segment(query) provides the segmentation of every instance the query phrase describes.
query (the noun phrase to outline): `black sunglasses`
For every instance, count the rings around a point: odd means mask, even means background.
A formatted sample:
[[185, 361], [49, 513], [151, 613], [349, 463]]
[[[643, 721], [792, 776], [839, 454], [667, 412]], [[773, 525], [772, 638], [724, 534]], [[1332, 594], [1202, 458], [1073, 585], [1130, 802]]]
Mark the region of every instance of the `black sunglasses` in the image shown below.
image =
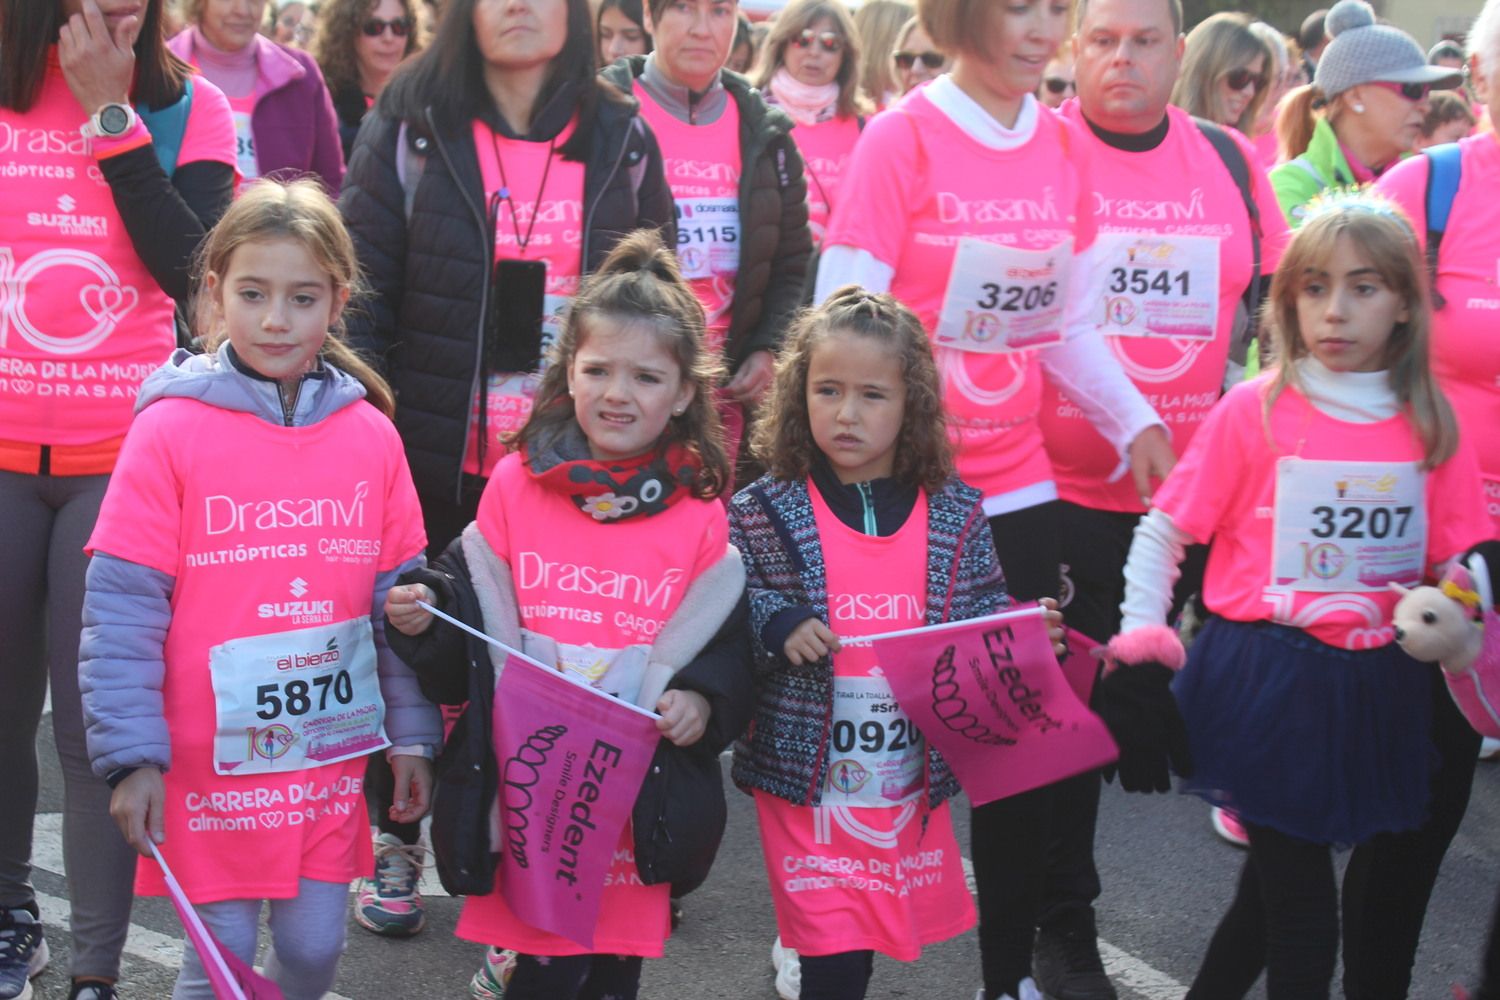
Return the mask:
[[1053, 94], [1063, 94], [1066, 90], [1071, 89], [1076, 93], [1076, 85], [1075, 81], [1057, 77], [1047, 77], [1044, 81], [1047, 90]]
[[1231, 90], [1240, 91], [1253, 82], [1257, 91], [1264, 89], [1267, 81], [1263, 75], [1258, 75], [1248, 68], [1238, 67], [1225, 74], [1225, 81]]
[[405, 16], [388, 20], [375, 17], [369, 17], [362, 23], [361, 30], [364, 35], [372, 38], [380, 36], [388, 28], [395, 37], [402, 38], [407, 36], [411, 28], [411, 20]]
[[792, 39], [793, 44], [802, 49], [811, 49], [815, 43], [821, 47], [823, 51], [836, 54], [843, 50], [844, 40], [839, 33], [832, 31], [815, 32], [812, 28], [807, 28]]
[[919, 59], [928, 70], [936, 70], [941, 68], [946, 58], [942, 53], [932, 51], [917, 53], [906, 51], [899, 51], [894, 54], [894, 60], [899, 69], [910, 70]]

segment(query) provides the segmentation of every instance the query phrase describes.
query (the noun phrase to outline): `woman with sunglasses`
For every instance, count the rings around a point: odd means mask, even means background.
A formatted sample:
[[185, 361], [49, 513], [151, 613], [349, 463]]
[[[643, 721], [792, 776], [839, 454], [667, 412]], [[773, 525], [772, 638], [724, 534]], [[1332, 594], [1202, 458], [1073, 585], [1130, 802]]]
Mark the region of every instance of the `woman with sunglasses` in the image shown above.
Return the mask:
[[[846, 282], [893, 294], [916, 312], [933, 340], [957, 444], [957, 473], [981, 492], [1009, 594], [1019, 602], [1059, 596], [1060, 501], [1039, 425], [1043, 380], [1050, 379], [1072, 398], [1132, 472], [1136, 495], [1144, 497], [1173, 464], [1172, 448], [1156, 413], [1130, 381], [1102, 340], [1085, 297], [1074, 293], [1091, 267], [1096, 232], [1089, 149], [1073, 122], [1044, 110], [1034, 97], [1044, 67], [1068, 31], [1069, 5], [1053, 0], [998, 4], [982, 0], [919, 0], [918, 18], [937, 46], [954, 54], [954, 68], [871, 121], [855, 150], [827, 236], [817, 286], [818, 301]], [[985, 995], [990, 1000], [1035, 996], [1031, 965], [1047, 844], [1060, 786], [1053, 784], [973, 809], [972, 838]]]
[[1065, 44], [1048, 62], [1043, 72], [1042, 81], [1036, 92], [1037, 98], [1042, 105], [1055, 110], [1067, 100], [1077, 94], [1074, 63], [1071, 42]]
[[[1500, 250], [1500, 144], [1493, 133], [1477, 133], [1437, 154], [1456, 157], [1457, 184], [1443, 204], [1450, 206], [1447, 224], [1433, 251], [1427, 192], [1434, 179], [1434, 160], [1419, 154], [1396, 164], [1377, 181], [1374, 188], [1403, 207], [1427, 253], [1432, 280], [1431, 363], [1438, 382], [1475, 446], [1496, 536], [1500, 537], [1500, 408], [1500, 288], [1495, 279]], [[1435, 701], [1434, 732], [1442, 721], [1442, 758], [1429, 822], [1410, 843], [1395, 837], [1381, 843], [1384, 884], [1401, 886], [1405, 913], [1396, 926], [1406, 929], [1397, 943], [1373, 939], [1365, 953], [1375, 958], [1394, 951], [1395, 970], [1378, 979], [1385, 967], [1377, 964], [1366, 981], [1405, 984], [1431, 881], [1465, 813], [1480, 740], [1455, 714], [1451, 701], [1440, 690]], [[1469, 73], [1478, 93], [1486, 95], [1491, 116], [1500, 109], [1500, 0], [1487, 0], [1468, 33]], [[1485, 984], [1473, 995], [1477, 1000], [1500, 995], [1500, 912], [1491, 926]], [[1385, 921], [1368, 921], [1372, 929], [1388, 926]]]
[[273, 4], [267, 14], [271, 18], [269, 36], [275, 43], [304, 49], [312, 39], [317, 25], [317, 7], [303, 0], [283, 0]]
[[337, 121], [324, 79], [313, 56], [294, 47], [277, 44], [257, 32], [264, 19], [267, 0], [186, 0], [182, 9], [189, 27], [168, 42], [169, 50], [197, 69], [228, 96], [235, 121], [239, 174], [243, 180], [274, 174], [286, 179], [300, 175], [315, 174], [330, 192], [337, 194], [345, 168]]
[[1248, 14], [1224, 12], [1208, 17], [1188, 33], [1179, 76], [1172, 92], [1171, 103], [1193, 115], [1223, 126], [1229, 126], [1249, 135], [1267, 95], [1268, 74], [1275, 58], [1264, 41], [1249, 28], [1253, 20]]
[[415, 0], [327, 0], [321, 12], [321, 25], [314, 53], [331, 95], [338, 122], [341, 149], [347, 162], [361, 123], [400, 64], [419, 50]]
[[1432, 86], [1449, 87], [1462, 78], [1459, 70], [1429, 65], [1418, 43], [1399, 28], [1377, 24], [1374, 10], [1363, 0], [1341, 0], [1328, 12], [1324, 31], [1332, 39], [1317, 65], [1313, 83], [1288, 94], [1276, 123], [1282, 161], [1269, 175], [1289, 225], [1298, 227], [1307, 204], [1323, 190], [1351, 188], [1368, 184], [1412, 149], [1429, 107], [1427, 95]]
[[859, 52], [853, 21], [843, 4], [826, 0], [794, 0], [779, 15], [769, 35], [754, 81], [770, 104], [786, 111], [797, 125], [792, 134], [804, 159], [808, 184], [808, 217], [815, 248], [820, 243], [838, 193], [840, 178], [862, 130], [869, 107], [857, 87]]
[[899, 92], [902, 96], [936, 78], [948, 69], [950, 64], [950, 57], [936, 48], [918, 18], [912, 17], [902, 28], [897, 37], [891, 61], [895, 69]]
[[[7, 136], [0, 208], [0, 282], [5, 300], [0, 330], [0, 413], [0, 557], [6, 570], [0, 586], [0, 853], [0, 997], [31, 996], [30, 980], [49, 963], [36, 894], [29, 880], [38, 785], [37, 730], [49, 684], [53, 734], [63, 779], [63, 842], [71, 907], [71, 975], [70, 1000], [113, 1000], [130, 918], [137, 858], [109, 819], [111, 788], [129, 769], [96, 776], [91, 771], [79, 685], [79, 645], [85, 577], [92, 564], [84, 553], [126, 434], [140, 382], [167, 359], [174, 346], [174, 305], [188, 303], [189, 268], [199, 242], [229, 206], [234, 187], [234, 134], [225, 95], [168, 52], [162, 33], [163, 0], [0, 0], [0, 132]], [[45, 914], [58, 927], [65, 913]]]
[[[449, 0], [431, 45], [399, 69], [359, 132], [340, 205], [371, 287], [366, 306], [348, 323], [349, 341], [379, 359], [402, 402], [396, 416], [421, 504], [431, 554], [437, 555], [473, 520], [483, 488], [506, 447], [503, 438], [525, 423], [548, 348], [572, 294], [623, 236], [643, 227], [672, 232], [672, 202], [657, 143], [634, 101], [598, 78], [589, 0]], [[356, 919], [377, 934], [408, 935], [419, 931], [424, 920], [411, 849], [420, 831], [414, 825], [381, 831], [375, 877], [361, 896]], [[474, 981], [474, 996], [502, 987], [505, 961], [494, 951]], [[390, 795], [382, 774], [371, 773], [371, 798]]]
[[604, 0], [598, 6], [595, 20], [596, 38], [598, 49], [598, 64], [601, 68], [629, 55], [645, 55], [653, 50], [653, 42], [644, 25], [642, 0]]
[[770, 384], [774, 353], [802, 300], [812, 247], [807, 220], [807, 189], [803, 161], [792, 136], [792, 118], [770, 105], [744, 77], [724, 70], [737, 36], [738, 0], [649, 0], [644, 12], [656, 48], [648, 56], [633, 56], [605, 68], [601, 77], [640, 100], [642, 115], [660, 140], [667, 178], [677, 204], [677, 252], [685, 274], [706, 309], [709, 344], [723, 351], [731, 375], [721, 392], [720, 407], [733, 460], [744, 429], [746, 412], [754, 407]]

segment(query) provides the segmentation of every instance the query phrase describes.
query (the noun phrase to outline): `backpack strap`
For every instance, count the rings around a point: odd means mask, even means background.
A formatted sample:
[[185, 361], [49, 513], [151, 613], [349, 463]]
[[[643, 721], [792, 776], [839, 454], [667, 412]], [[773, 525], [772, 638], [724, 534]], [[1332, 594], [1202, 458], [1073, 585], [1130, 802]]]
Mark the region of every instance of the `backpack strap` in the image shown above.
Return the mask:
[[1462, 149], [1456, 142], [1426, 148], [1422, 153], [1428, 160], [1428, 173], [1425, 196], [1426, 234], [1426, 258], [1433, 309], [1441, 309], [1447, 304], [1436, 288], [1436, 281], [1440, 246], [1449, 221], [1453, 204], [1461, 181]]
[[172, 104], [160, 109], [152, 110], [144, 106], [136, 106], [136, 112], [151, 133], [154, 151], [163, 170], [169, 179], [173, 176], [181, 152], [191, 108], [194, 84], [193, 78], [190, 74], [185, 80], [182, 96]]
[[1252, 255], [1252, 275], [1242, 299], [1248, 319], [1244, 334], [1230, 347], [1230, 360], [1243, 366], [1247, 360], [1249, 343], [1255, 338], [1261, 294], [1262, 239], [1263, 231], [1259, 207], [1254, 197], [1250, 165], [1238, 143], [1221, 126], [1195, 116], [1194, 123], [1216, 152], [1238, 189], [1249, 218]]

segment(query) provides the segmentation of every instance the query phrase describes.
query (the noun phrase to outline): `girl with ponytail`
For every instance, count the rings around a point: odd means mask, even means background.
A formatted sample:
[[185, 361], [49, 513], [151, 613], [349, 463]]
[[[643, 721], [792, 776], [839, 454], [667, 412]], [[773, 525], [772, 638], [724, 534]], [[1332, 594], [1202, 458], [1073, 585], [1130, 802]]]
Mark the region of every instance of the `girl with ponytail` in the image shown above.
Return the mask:
[[[712, 393], [721, 375], [720, 358], [706, 346], [704, 310], [658, 234], [652, 229], [625, 238], [583, 283], [553, 346], [527, 421], [513, 436], [480, 497], [477, 517], [429, 570], [413, 574], [392, 590], [385, 608], [397, 648], [438, 702], [465, 706], [439, 770], [455, 780], [439, 787], [458, 812], [487, 826], [498, 784], [470, 777], [496, 768], [491, 712], [496, 676], [489, 653], [415, 604], [425, 600], [600, 690], [657, 713], [661, 739], [630, 824], [621, 835], [605, 880], [591, 948], [528, 924], [510, 910], [491, 856], [501, 845], [450, 834], [440, 816], [433, 825], [440, 870], [486, 871], [467, 899], [455, 933], [492, 947], [481, 975], [504, 989], [507, 1000], [571, 1000], [575, 997], [636, 997], [644, 957], [660, 957], [669, 931], [669, 890], [688, 890], [703, 881], [722, 832], [722, 791], [717, 758], [747, 722], [750, 676], [740, 555], [729, 544], [721, 496], [731, 474]], [[580, 579], [672, 581], [645, 603], [632, 587], [582, 586]], [[674, 803], [688, 785], [703, 798], [680, 810]], [[672, 824], [680, 814], [693, 817], [684, 828]], [[537, 573], [535, 566], [574, 568]]]

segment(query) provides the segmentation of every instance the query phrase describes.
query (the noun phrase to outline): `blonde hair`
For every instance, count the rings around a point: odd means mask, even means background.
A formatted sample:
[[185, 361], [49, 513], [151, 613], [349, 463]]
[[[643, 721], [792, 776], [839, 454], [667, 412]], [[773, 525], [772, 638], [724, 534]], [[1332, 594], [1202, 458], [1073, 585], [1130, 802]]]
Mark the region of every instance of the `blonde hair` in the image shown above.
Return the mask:
[[[227, 329], [210, 330], [215, 303], [205, 292], [205, 279], [210, 272], [222, 278], [227, 275], [234, 253], [245, 243], [290, 239], [304, 247], [330, 281], [335, 291], [347, 290], [352, 300], [362, 292], [363, 286], [353, 242], [335, 205], [316, 180], [303, 179], [286, 182], [267, 177], [248, 185], [202, 242], [196, 255], [194, 271], [198, 290], [195, 302], [195, 316], [205, 349], [216, 350], [227, 338]], [[391, 388], [372, 366], [343, 340], [344, 321], [342, 312], [329, 330], [318, 356], [357, 379], [366, 389], [366, 399], [389, 418], [395, 414], [395, 401]], [[221, 280], [218, 295], [225, 294]]]
[[860, 60], [860, 42], [853, 20], [842, 3], [825, 0], [793, 0], [776, 18], [760, 51], [758, 66], [753, 76], [753, 84], [765, 92], [777, 70], [783, 66], [786, 47], [805, 30], [818, 20], [825, 17], [833, 21], [844, 42], [844, 49], [835, 81], [839, 87], [836, 115], [844, 119], [867, 113], [870, 109], [859, 90], [858, 72]]
[[1363, 193], [1354, 200], [1345, 196], [1314, 210], [1291, 238], [1273, 278], [1264, 316], [1276, 368], [1263, 406], [1268, 435], [1270, 407], [1287, 386], [1302, 388], [1295, 361], [1308, 355], [1298, 321], [1297, 306], [1306, 273], [1324, 271], [1339, 239], [1345, 238], [1406, 304], [1409, 319], [1394, 326], [1386, 344], [1383, 361], [1392, 390], [1403, 405], [1423, 445], [1425, 467], [1432, 469], [1452, 456], [1458, 443], [1458, 427], [1451, 407], [1430, 370], [1430, 311], [1425, 264], [1411, 225], [1393, 204]]
[[898, 37], [904, 24], [913, 17], [914, 7], [899, 0], [868, 0], [855, 13], [853, 21], [860, 39], [861, 51], [858, 76], [860, 88], [870, 101], [883, 102], [888, 94], [897, 92], [898, 83], [892, 69], [892, 56], [898, 44]]
[[805, 479], [819, 450], [812, 435], [807, 399], [807, 384], [812, 352], [832, 334], [846, 331], [874, 341], [891, 352], [900, 363], [906, 394], [901, 427], [896, 444], [892, 477], [907, 485], [919, 485], [931, 492], [940, 489], [953, 473], [952, 447], [947, 432], [940, 379], [927, 334], [914, 313], [888, 293], [874, 294], [851, 284], [838, 290], [819, 308], [805, 311], [795, 320], [778, 357], [773, 385], [752, 435], [751, 450], [773, 476], [783, 480]]
[[717, 497], [732, 485], [731, 470], [713, 392], [725, 375], [719, 355], [707, 347], [705, 315], [699, 299], [681, 274], [675, 255], [666, 248], [657, 229], [642, 229], [624, 238], [586, 280], [573, 300], [560, 333], [549, 352], [548, 363], [534, 398], [533, 408], [523, 428], [504, 439], [507, 445], [522, 445], [533, 451], [547, 446], [577, 420], [566, 377], [581, 346], [596, 324], [648, 327], [677, 363], [684, 383], [695, 390], [685, 412], [669, 420], [661, 443], [683, 445], [702, 462], [692, 493], [704, 499]]
[[[1230, 124], [1249, 135], [1269, 92], [1278, 64], [1277, 57], [1265, 40], [1250, 29], [1254, 20], [1246, 13], [1222, 12], [1208, 17], [1187, 34], [1180, 74], [1171, 94], [1171, 103], [1194, 115], [1218, 124]], [[1263, 86], [1259, 86], [1237, 121], [1225, 123], [1219, 100], [1218, 84], [1222, 77], [1236, 68], [1248, 66], [1258, 56], [1263, 57]]]

